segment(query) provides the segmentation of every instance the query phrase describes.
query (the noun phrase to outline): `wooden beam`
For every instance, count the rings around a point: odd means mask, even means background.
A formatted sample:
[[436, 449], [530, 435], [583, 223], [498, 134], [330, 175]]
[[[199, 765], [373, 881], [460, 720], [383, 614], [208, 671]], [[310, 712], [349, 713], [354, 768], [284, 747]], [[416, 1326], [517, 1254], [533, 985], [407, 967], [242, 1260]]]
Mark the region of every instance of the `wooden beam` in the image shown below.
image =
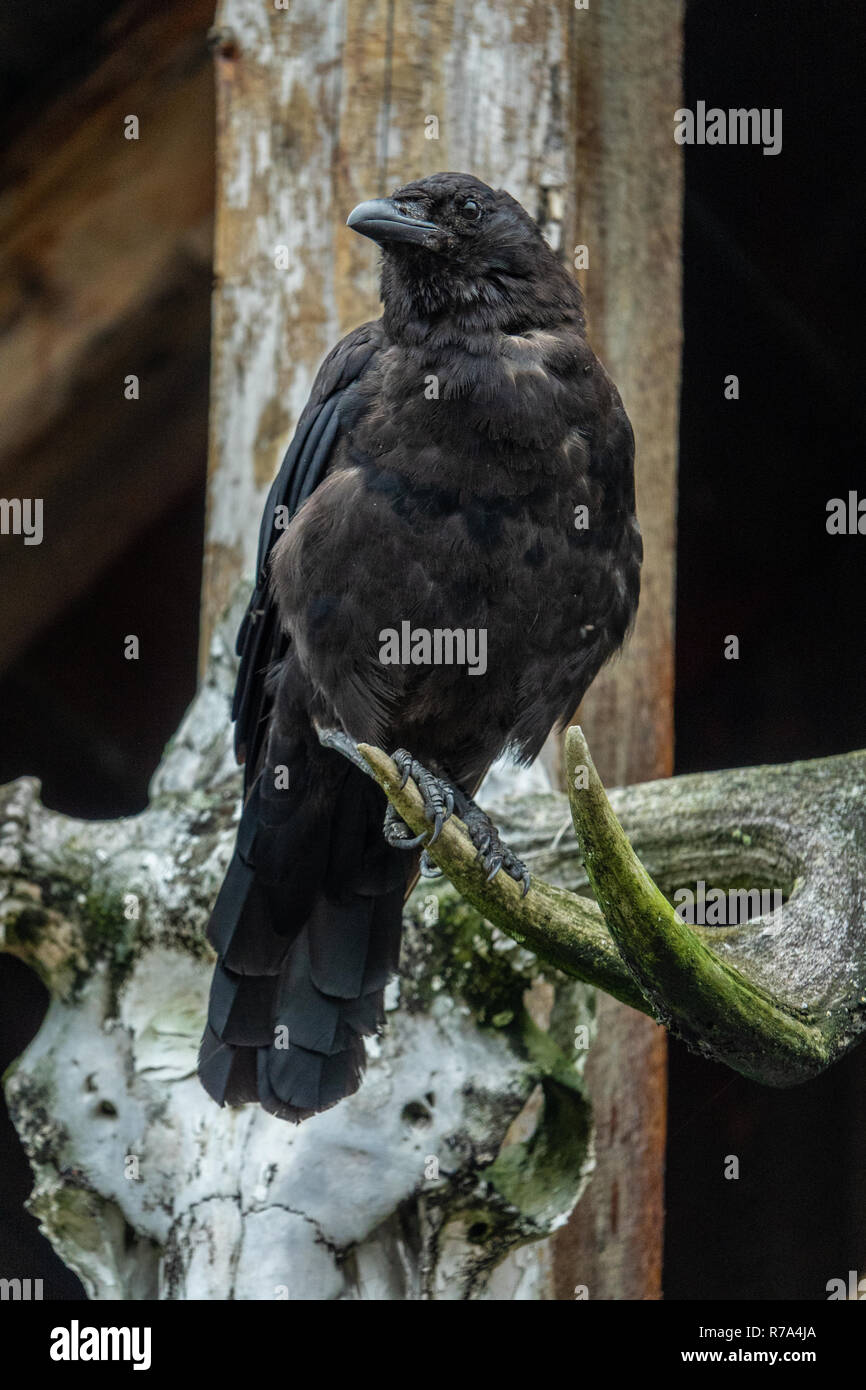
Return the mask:
[[[577, 56], [577, 240], [589, 248], [589, 268], [580, 275], [586, 294], [591, 340], [619, 386], [636, 433], [637, 506], [645, 547], [640, 609], [634, 633], [624, 655], [600, 674], [578, 713], [605, 784], [624, 785], [670, 775], [673, 770], [673, 706], [676, 481], [680, 355], [682, 158], [673, 138], [673, 112], [679, 107], [683, 9], [679, 0], [646, 0], [639, 6], [594, 6], [581, 13]], [[589, 1053], [586, 1074], [596, 1116], [596, 1171], [568, 1227], [556, 1236], [557, 1293], [562, 1299], [572, 1296], [575, 1285], [586, 1285], [591, 1299], [653, 1299], [661, 1296], [666, 1096], [666, 1038], [662, 1028], [607, 996], [598, 995], [597, 1039]]]
[[[27, 547], [19, 536], [0, 536], [0, 668], [7, 665], [67, 603], [80, 595], [129, 542], [192, 485], [203, 464], [198, 438], [207, 380], [207, 325], [213, 210], [213, 110], [211, 64], [206, 41], [212, 6], [204, 0], [177, 0], [158, 8], [139, 0], [112, 13], [110, 44], [97, 32], [89, 70], [37, 114], [20, 118], [3, 151], [0, 179], [0, 371], [5, 406], [0, 414], [0, 496], [43, 500], [44, 541]], [[140, 379], [140, 399], [124, 399], [124, 379], [132, 373]], [[138, 117], [139, 139], [125, 139], [125, 118]]]

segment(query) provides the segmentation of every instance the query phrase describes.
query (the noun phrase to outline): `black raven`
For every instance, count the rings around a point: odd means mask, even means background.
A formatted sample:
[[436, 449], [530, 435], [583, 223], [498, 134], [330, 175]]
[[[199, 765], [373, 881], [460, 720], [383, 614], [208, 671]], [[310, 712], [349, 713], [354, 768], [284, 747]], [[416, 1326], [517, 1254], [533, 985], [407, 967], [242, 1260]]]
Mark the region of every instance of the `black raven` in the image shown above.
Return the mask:
[[466, 174], [441, 173], [354, 208], [347, 225], [381, 245], [383, 316], [350, 332], [326, 357], [266, 505], [259, 540], [256, 586], [238, 637], [240, 666], [233, 710], [238, 758], [245, 763], [245, 802], [233, 857], [207, 932], [218, 954], [199, 1069], [204, 1086], [219, 1103], [258, 1101], [273, 1114], [295, 1121], [326, 1108], [357, 1089], [365, 1060], [363, 1039], [383, 1024], [383, 988], [398, 964], [403, 900], [417, 867], [418, 844], [352, 755], [358, 741], [384, 746], [420, 785], [435, 834], [452, 809], [460, 815], [491, 874], [503, 869], [520, 881], [529, 877], [471, 798], [492, 761], [507, 748], [527, 763], [537, 755], [553, 725], [566, 723], [601, 666], [622, 644], [637, 609], [642, 545], [635, 516], [632, 429], [615, 387], [587, 344], [580, 290], [520, 203]]

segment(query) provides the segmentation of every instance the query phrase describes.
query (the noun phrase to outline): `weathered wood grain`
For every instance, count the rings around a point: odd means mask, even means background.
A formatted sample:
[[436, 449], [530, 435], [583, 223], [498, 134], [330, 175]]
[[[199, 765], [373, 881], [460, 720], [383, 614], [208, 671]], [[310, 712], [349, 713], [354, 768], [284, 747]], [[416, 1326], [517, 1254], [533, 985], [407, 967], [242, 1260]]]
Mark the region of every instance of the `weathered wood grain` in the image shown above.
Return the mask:
[[[672, 112], [679, 107], [683, 9], [679, 0], [650, 0], [639, 5], [594, 5], [576, 15], [577, 241], [589, 248], [589, 267], [579, 275], [585, 291], [591, 340], [619, 386], [635, 429], [637, 502], [645, 549], [641, 601], [635, 631], [623, 656], [599, 675], [579, 713], [601, 776], [608, 785], [625, 785], [673, 773], [673, 697], [676, 482], [680, 348], [682, 161], [672, 137]], [[597, 1166], [589, 1189], [565, 1231], [557, 1236], [557, 1294], [566, 1298], [575, 1284], [586, 1284], [593, 1299], [641, 1299], [661, 1297], [661, 1278], [666, 1096], [666, 1040], [663, 1031], [607, 996], [598, 996], [598, 1039], [588, 1058], [587, 1077], [597, 1116]]]

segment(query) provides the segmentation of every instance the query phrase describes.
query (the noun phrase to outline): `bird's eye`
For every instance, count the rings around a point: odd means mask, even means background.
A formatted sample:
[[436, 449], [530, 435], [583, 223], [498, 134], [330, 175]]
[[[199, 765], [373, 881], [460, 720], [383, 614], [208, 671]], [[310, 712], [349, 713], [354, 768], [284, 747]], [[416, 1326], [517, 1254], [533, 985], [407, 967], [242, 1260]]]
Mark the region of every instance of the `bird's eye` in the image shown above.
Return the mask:
[[470, 198], [464, 201], [461, 208], [463, 215], [469, 220], [478, 220], [481, 215], [482, 209], [479, 203], [475, 200]]

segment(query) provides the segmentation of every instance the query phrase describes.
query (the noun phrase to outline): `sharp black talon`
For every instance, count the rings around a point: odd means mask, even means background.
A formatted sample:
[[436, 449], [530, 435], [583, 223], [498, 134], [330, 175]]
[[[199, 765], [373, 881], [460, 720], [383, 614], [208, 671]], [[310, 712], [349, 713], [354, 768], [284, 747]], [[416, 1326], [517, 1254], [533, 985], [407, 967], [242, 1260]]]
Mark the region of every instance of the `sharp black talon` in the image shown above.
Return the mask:
[[441, 813], [436, 815], [434, 827], [433, 831], [428, 841], [428, 845], [432, 845], [439, 839], [445, 820]]
[[497, 856], [493, 861], [489, 872], [486, 881], [491, 882], [500, 871], [503, 865], [503, 861], [501, 856]]
[[404, 789], [410, 777], [412, 769], [412, 759], [410, 754], [404, 749], [397, 749], [392, 756], [392, 761], [396, 764], [401, 775], [401, 780], [399, 786], [401, 790]]
[[430, 859], [425, 848], [421, 855], [419, 868], [421, 876], [427, 879], [436, 879], [443, 876], [443, 870], [433, 863]]
[[427, 837], [425, 832], [415, 836], [411, 836], [408, 832], [408, 827], [406, 827], [407, 832], [404, 836], [392, 830], [390, 835], [386, 834], [386, 838], [393, 847], [408, 850], [416, 848], [425, 842]]
[[521, 896], [525, 897], [529, 890], [531, 877], [529, 871], [525, 869], [522, 879], [523, 888]]

